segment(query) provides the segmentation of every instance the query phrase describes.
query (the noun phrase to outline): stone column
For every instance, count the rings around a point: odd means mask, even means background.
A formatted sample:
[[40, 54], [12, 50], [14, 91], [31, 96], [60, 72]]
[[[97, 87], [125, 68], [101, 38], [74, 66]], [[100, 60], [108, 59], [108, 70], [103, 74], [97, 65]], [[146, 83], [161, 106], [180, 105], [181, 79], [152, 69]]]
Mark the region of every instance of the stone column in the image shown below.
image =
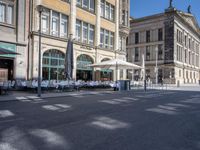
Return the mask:
[[69, 28], [70, 26], [69, 33], [70, 34], [72, 34], [72, 38], [76, 37], [75, 36], [75, 30], [76, 32], [75, 28], [76, 30], [76, 0], [71, 0], [70, 7], [70, 23]]
[[[70, 14], [69, 19], [70, 17], [69, 26], [69, 38], [70, 36], [73, 40], [75, 38], [76, 30], [76, 0], [71, 0], [70, 7]], [[77, 63], [76, 58], [76, 54], [75, 45], [74, 48], [74, 59], [73, 57], [74, 61], [74, 66], [72, 78], [75, 80], [76, 80], [76, 68], [77, 70], [76, 65]]]
[[[114, 45], [114, 49], [115, 51], [119, 49], [119, 0], [116, 0], [115, 3], [115, 34], [114, 41], [115, 41]], [[119, 69], [117, 72], [117, 77], [119, 80], [120, 73]], [[114, 72], [114, 80], [116, 80], [116, 69]], [[116, 54], [116, 58], [118, 58], [117, 52]]]
[[101, 12], [101, 0], [96, 0], [96, 21], [95, 36], [95, 46], [99, 46], [100, 42], [100, 35], [101, 21], [101, 16], [100, 18]]
[[116, 0], [115, 3], [115, 39], [114, 50], [118, 50], [119, 48], [119, 0]]
[[[95, 62], [96, 63], [100, 61], [98, 58], [99, 58], [98, 53], [98, 47], [100, 44], [100, 38], [101, 22], [101, 0], [96, 0], [96, 5], [95, 9], [96, 7], [95, 13], [96, 11], [96, 18], [95, 33], [95, 46], [94, 50]], [[100, 80], [99, 75], [100, 77], [100, 71], [98, 71], [95, 67], [94, 69], [94, 73], [93, 75], [95, 80]]]

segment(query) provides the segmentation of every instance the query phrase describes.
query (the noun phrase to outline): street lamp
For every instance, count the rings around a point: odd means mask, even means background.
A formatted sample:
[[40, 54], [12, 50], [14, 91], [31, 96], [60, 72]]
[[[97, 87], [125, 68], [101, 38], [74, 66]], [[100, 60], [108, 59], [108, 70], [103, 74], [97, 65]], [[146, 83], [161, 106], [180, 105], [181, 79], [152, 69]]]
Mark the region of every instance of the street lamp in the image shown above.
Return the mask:
[[158, 83], [158, 47], [156, 45], [155, 49], [156, 55], [156, 64], [155, 68], [156, 78], [156, 86]]
[[[116, 76], [116, 86], [117, 84], [117, 80], [118, 76], [117, 78], [118, 74], [118, 65], [116, 61], [116, 74], [115, 72]], [[115, 59], [117, 59], [117, 51], [119, 50], [115, 50]]]
[[42, 35], [41, 26], [41, 19], [42, 13], [44, 10], [43, 6], [39, 5], [38, 4], [37, 9], [39, 13], [39, 49], [38, 60], [39, 58], [38, 65], [38, 87], [37, 91], [38, 93], [38, 97], [41, 97], [41, 33]]

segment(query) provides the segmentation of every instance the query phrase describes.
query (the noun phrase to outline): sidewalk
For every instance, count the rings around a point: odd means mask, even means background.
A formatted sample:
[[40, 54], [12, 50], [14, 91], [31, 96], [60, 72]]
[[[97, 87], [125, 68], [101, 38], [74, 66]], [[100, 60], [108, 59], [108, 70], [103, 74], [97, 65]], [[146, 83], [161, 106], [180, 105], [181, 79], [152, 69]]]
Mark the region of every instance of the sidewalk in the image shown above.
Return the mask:
[[106, 91], [82, 91], [66, 92], [46, 92], [41, 94], [41, 97], [39, 97], [38, 98], [37, 93], [32, 93], [24, 91], [11, 91], [7, 93], [9, 94], [4, 95], [0, 95], [0, 102], [13, 101], [23, 100], [32, 99], [45, 99], [50, 98], [65, 97], [78, 96], [76, 97], [80, 96], [89, 95], [108, 94], [111, 94], [115, 92], [113, 91], [108, 91], [104, 90]]

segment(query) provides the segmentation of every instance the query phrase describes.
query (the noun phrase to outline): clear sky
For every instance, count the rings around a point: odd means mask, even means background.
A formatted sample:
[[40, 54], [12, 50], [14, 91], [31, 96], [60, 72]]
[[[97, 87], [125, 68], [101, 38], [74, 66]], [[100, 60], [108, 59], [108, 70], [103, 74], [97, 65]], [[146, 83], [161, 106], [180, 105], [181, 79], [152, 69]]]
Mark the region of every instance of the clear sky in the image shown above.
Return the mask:
[[[164, 12], [165, 9], [168, 8], [169, 4], [169, 0], [130, 0], [131, 2], [131, 16], [135, 18], [139, 18], [140, 17], [152, 15], [157, 13], [161, 13]], [[200, 0], [173, 0], [173, 5], [176, 9], [181, 10], [185, 12], [187, 12], [187, 9], [190, 4], [191, 6], [191, 10], [194, 15], [195, 16], [197, 20], [199, 25], [200, 25]]]

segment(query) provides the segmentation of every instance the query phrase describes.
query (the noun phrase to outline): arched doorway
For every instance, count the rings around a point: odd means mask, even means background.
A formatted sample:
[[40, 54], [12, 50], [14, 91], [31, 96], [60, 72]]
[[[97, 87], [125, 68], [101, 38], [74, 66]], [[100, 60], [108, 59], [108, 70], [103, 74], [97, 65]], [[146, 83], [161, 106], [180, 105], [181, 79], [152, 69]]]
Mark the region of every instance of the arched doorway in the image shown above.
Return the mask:
[[93, 68], [91, 67], [89, 67], [86, 65], [93, 64], [93, 60], [90, 56], [83, 54], [77, 57], [77, 68], [76, 79], [79, 80], [89, 81], [93, 79]]
[[[100, 74], [100, 80], [103, 81], [111, 81], [113, 78], [113, 70], [112, 70], [108, 68], [109, 69], [101, 69]], [[107, 61], [111, 59], [108, 58], [104, 58], [101, 62]]]
[[43, 80], [61, 80], [65, 78], [64, 75], [64, 69], [65, 55], [64, 53], [58, 50], [52, 49], [47, 51], [43, 54], [42, 72]]

